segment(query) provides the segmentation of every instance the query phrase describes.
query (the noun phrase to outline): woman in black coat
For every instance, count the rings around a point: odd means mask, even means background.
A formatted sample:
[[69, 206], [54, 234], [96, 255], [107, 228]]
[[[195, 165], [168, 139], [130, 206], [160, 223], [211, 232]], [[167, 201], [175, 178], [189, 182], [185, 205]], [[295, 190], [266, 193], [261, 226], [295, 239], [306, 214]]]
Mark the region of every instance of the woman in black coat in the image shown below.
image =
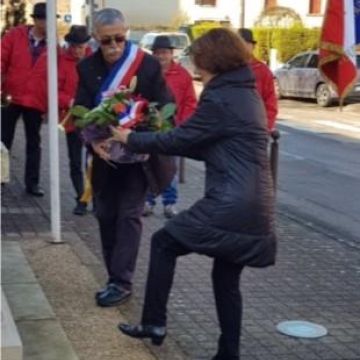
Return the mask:
[[225, 29], [214, 29], [194, 42], [191, 48], [193, 61], [202, 76], [204, 87], [197, 110], [185, 124], [167, 133], [137, 133], [126, 130], [114, 130], [114, 138], [126, 144], [133, 151], [144, 153], [156, 152], [165, 154], [185, 156], [202, 160], [206, 163], [205, 195], [190, 208], [172, 219], [160, 230], [153, 235], [149, 270], [141, 325], [134, 326], [123, 324], [118, 325], [121, 331], [130, 336], [140, 338], [150, 337], [154, 344], [161, 344], [166, 334], [166, 306], [173, 279], [177, 256], [185, 255], [194, 252], [214, 257], [212, 276], [217, 311], [221, 330], [218, 352], [214, 359], [239, 359], [239, 343], [241, 326], [242, 304], [239, 286], [240, 275], [244, 266], [263, 267], [275, 264], [276, 240], [274, 230], [274, 196], [267, 151], [268, 139], [264, 107], [255, 88], [255, 79], [247, 64], [249, 55], [243, 42], [235, 33]]

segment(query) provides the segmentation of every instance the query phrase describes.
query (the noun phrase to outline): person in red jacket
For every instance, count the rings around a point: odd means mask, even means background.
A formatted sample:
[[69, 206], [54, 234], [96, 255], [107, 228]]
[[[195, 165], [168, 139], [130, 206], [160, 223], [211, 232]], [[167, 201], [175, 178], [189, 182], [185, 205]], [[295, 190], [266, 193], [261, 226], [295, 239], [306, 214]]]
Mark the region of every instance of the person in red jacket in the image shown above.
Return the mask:
[[[82, 167], [82, 151], [83, 147], [81, 138], [70, 118], [67, 115], [76, 94], [78, 82], [77, 64], [85, 57], [91, 54], [91, 49], [87, 44], [90, 38], [86, 26], [77, 25], [73, 25], [68, 33], [64, 38], [69, 46], [64, 50], [58, 49], [58, 102], [60, 117], [63, 121], [66, 134], [70, 171], [70, 175], [76, 194], [76, 205], [72, 213], [79, 215], [85, 215], [88, 205], [84, 202], [80, 201], [84, 191], [84, 183]], [[23, 99], [26, 106], [39, 110], [43, 114], [48, 111], [47, 92], [47, 57], [44, 53], [34, 68], [31, 80], [27, 87], [27, 96]]]
[[9, 104], [1, 108], [2, 121], [1, 124], [1, 140], [8, 149], [11, 150], [18, 118], [22, 116], [25, 125], [26, 147], [25, 184], [27, 193], [36, 196], [43, 196], [44, 192], [39, 185], [40, 173], [41, 149], [40, 145], [41, 141], [40, 133], [42, 121], [41, 113], [37, 110], [24, 107], [23, 98], [26, 93], [26, 85], [30, 78], [34, 67], [40, 56], [46, 49], [46, 3], [38, 3], [34, 5], [32, 16], [34, 20], [34, 25], [30, 26], [20, 25], [8, 31], [1, 40], [1, 95], [3, 99], [6, 98]]
[[[276, 118], [278, 111], [278, 106], [277, 99], [275, 91], [274, 82], [274, 78], [272, 73], [268, 66], [264, 63], [260, 61], [253, 56], [253, 58], [250, 64], [255, 76], [257, 89], [259, 93], [263, 100], [265, 107], [267, 115], [268, 125], [268, 129], [270, 133], [275, 129]], [[253, 54], [256, 43], [254, 39], [252, 31], [250, 29], [242, 28], [239, 32], [240, 36], [244, 39], [248, 47], [252, 54]]]
[[[153, 54], [160, 62], [166, 82], [174, 97], [177, 108], [175, 119], [176, 126], [179, 126], [185, 122], [192, 114], [196, 107], [197, 103], [195, 91], [193, 85], [193, 81], [188, 71], [179, 64], [174, 61], [173, 56], [173, 47], [169, 37], [165, 36], [157, 36], [152, 47]], [[177, 186], [177, 178], [175, 178], [168, 188], [162, 194], [164, 209], [164, 215], [168, 218], [173, 217], [177, 213], [175, 206], [178, 197]], [[149, 193], [143, 214], [145, 216], [151, 215], [156, 204], [155, 197]]]

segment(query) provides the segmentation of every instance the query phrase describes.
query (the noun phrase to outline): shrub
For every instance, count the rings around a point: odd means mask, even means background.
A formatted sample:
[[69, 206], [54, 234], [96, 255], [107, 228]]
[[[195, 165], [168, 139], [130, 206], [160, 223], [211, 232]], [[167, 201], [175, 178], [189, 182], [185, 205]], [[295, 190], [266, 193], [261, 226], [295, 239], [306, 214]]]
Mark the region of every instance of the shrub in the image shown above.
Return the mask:
[[194, 40], [207, 32], [212, 29], [215, 28], [221, 27], [220, 23], [216, 22], [205, 22], [197, 24], [191, 26], [190, 35], [191, 33], [191, 39]]
[[320, 33], [320, 28], [305, 28], [301, 25], [295, 25], [290, 28], [262, 28], [260, 27], [254, 28], [254, 35], [257, 42], [257, 46], [254, 54], [260, 59], [266, 62], [269, 60], [269, 53], [271, 47], [277, 49], [277, 57], [280, 62], [286, 62], [295, 55], [300, 52], [310, 50], [317, 49], [319, 45]]
[[295, 26], [291, 28], [279, 28], [274, 30], [273, 35], [273, 47], [278, 51], [277, 55], [280, 62], [285, 62], [297, 53], [305, 50], [303, 45], [304, 43], [304, 29], [300, 26]]
[[263, 60], [264, 62], [268, 62], [269, 60], [269, 53], [272, 46], [272, 35], [273, 29], [264, 27], [262, 28], [258, 27], [260, 28], [254, 28], [253, 31], [255, 40], [256, 38], [257, 44], [255, 48], [255, 56], [259, 59]]

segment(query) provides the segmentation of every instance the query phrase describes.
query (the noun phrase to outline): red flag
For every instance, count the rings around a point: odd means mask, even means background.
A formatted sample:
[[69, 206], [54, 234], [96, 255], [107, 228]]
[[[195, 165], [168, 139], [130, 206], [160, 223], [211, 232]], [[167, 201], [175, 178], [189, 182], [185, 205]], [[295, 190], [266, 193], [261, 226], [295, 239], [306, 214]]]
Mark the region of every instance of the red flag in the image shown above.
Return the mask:
[[355, 15], [354, 0], [328, 0], [327, 8], [324, 19], [321, 37], [320, 48], [320, 53], [319, 68], [324, 77], [334, 87], [338, 94], [341, 103], [346, 96], [355, 84], [357, 79], [357, 72], [355, 52], [356, 35], [355, 22]]

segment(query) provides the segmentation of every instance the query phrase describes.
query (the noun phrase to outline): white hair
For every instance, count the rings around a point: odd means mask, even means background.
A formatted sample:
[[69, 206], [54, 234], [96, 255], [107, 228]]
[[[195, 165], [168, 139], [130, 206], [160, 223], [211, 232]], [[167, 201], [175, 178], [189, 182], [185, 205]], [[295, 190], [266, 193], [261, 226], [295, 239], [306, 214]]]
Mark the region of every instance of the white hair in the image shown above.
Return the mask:
[[95, 12], [93, 18], [93, 26], [94, 30], [98, 27], [100, 26], [109, 25], [119, 22], [125, 25], [126, 23], [124, 15], [119, 10], [112, 8], [105, 8]]

